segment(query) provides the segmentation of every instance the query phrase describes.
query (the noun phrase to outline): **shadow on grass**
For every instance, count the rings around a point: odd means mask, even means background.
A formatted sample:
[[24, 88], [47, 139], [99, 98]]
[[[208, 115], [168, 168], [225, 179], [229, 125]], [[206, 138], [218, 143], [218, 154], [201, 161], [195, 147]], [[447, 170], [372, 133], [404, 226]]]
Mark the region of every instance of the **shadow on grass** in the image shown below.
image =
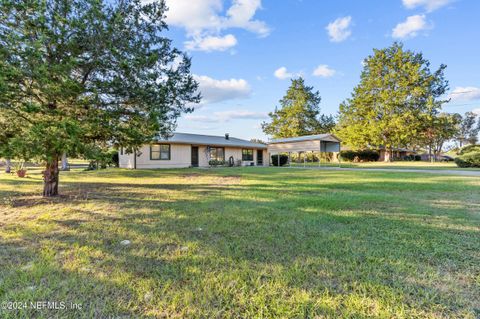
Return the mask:
[[[48, 298], [65, 296], [88, 303], [88, 312], [81, 315], [140, 315], [159, 307], [167, 315], [211, 316], [221, 310], [230, 315], [246, 311], [242, 299], [247, 298], [254, 309], [272, 317], [282, 315], [280, 307], [274, 307], [275, 298], [288, 307], [297, 308], [281, 294], [302, 291], [316, 298], [327, 292], [341, 301], [342, 305], [320, 308], [310, 301], [300, 307], [306, 316], [345, 314], [349, 295], [362, 294], [379, 301], [382, 307], [392, 306], [391, 311], [420, 311], [445, 315], [475, 314], [479, 307], [478, 291], [473, 278], [479, 275], [480, 249], [478, 222], [469, 220], [464, 208], [469, 205], [478, 210], [478, 202], [466, 203], [458, 209], [433, 207], [429, 196], [412, 197], [420, 188], [439, 197], [444, 187], [417, 178], [413, 189], [403, 180], [394, 177], [376, 181], [377, 175], [366, 181], [336, 182], [343, 174], [328, 174], [329, 181], [322, 182], [313, 177], [276, 173], [272, 176], [248, 172], [241, 175], [242, 181], [222, 185], [204, 182], [196, 183], [100, 183], [64, 182], [65, 197], [38, 204], [48, 209], [67, 202], [74, 214], [37, 221], [35, 226], [28, 225], [2, 226], [7, 232], [16, 232], [16, 239], [1, 238], [0, 245], [7, 248], [0, 264], [4, 275], [27, 284], [45, 277], [37, 275], [30, 277], [13, 266], [34, 258], [43, 264], [42, 273], [55, 282], [38, 297]], [[147, 303], [133, 280], [150, 282], [150, 289], [160, 293]], [[12, 281], [0, 292], [0, 297], [17, 296], [18, 285]], [[80, 267], [69, 266], [77, 257], [94, 270], [89, 274], [84, 274]], [[227, 291], [223, 288], [233, 280], [243, 285], [243, 291]], [[453, 192], [472, 192], [478, 189], [459, 182]], [[85, 259], [60, 252], [70, 252], [72, 246], [77, 250], [86, 249]], [[73, 294], [62, 290], [62, 281], [69, 290], [80, 283], [86, 287]], [[260, 294], [268, 302], [265, 310], [252, 298]], [[118, 244], [123, 239], [132, 240], [131, 246], [123, 247]], [[458, 219], [456, 227], [448, 228], [452, 216]], [[155, 172], [151, 178], [175, 174]], [[190, 293], [207, 295], [191, 299], [186, 297]], [[119, 281], [122, 276], [132, 281]], [[87, 204], [94, 202], [98, 210]], [[47, 246], [51, 255], [43, 253]], [[128, 176], [140, 177], [137, 172]], [[229, 175], [219, 171], [217, 175]]]

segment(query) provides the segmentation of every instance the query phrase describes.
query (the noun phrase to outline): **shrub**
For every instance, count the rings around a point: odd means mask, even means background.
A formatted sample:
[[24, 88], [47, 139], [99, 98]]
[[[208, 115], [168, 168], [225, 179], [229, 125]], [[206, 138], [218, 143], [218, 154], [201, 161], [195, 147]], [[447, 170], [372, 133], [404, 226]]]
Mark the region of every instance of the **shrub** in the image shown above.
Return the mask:
[[463, 155], [458, 157], [454, 160], [457, 166], [460, 167], [464, 168], [469, 167], [476, 167], [480, 168], [480, 152], [476, 152], [478, 153], [468, 153], [467, 155]]
[[212, 160], [208, 160], [210, 161], [208, 162], [210, 166], [214, 166], [214, 167], [218, 166], [222, 166], [225, 165], [225, 161], [223, 160], [210, 159]]
[[414, 161], [421, 161], [422, 159], [423, 158], [419, 155], [415, 155], [414, 157]]
[[480, 145], [478, 144], [474, 144], [476, 145], [469, 145], [462, 148], [458, 151], [458, 155], [464, 155], [472, 153], [480, 153]]
[[378, 152], [373, 150], [365, 150], [355, 151], [350, 150], [346, 151], [341, 151], [340, 154], [341, 159], [345, 161], [354, 161], [357, 157], [359, 161], [367, 162], [374, 161], [378, 161], [378, 160], [380, 156]]
[[288, 156], [286, 155], [279, 155], [281, 156], [276, 155], [272, 155], [271, 158], [272, 158], [272, 162], [273, 166], [279, 166], [278, 160], [280, 157], [280, 166], [284, 166], [288, 161]]

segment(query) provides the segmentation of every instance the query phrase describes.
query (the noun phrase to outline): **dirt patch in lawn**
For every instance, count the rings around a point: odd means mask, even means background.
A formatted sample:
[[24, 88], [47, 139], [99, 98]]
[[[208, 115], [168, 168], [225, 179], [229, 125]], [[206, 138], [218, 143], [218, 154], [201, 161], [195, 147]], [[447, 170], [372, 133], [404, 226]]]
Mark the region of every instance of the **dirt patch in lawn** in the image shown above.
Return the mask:
[[230, 185], [239, 184], [241, 181], [241, 176], [237, 175], [232, 175], [230, 176], [220, 176], [215, 178], [215, 182], [219, 184], [226, 185]]

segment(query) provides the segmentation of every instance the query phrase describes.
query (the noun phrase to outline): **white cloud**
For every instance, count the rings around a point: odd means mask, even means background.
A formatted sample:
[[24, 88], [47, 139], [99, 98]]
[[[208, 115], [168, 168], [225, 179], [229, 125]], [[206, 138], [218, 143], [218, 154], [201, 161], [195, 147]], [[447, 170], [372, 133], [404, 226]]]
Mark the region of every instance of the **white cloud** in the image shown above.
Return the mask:
[[231, 27], [242, 28], [248, 30], [257, 34], [260, 36], [266, 36], [270, 33], [270, 29], [265, 22], [258, 20], [252, 20], [257, 10], [261, 9], [261, 0], [234, 0], [232, 5], [227, 12], [228, 19], [224, 22], [226, 27]]
[[350, 29], [352, 21], [352, 20], [351, 16], [347, 16], [345, 17], [339, 18], [332, 22], [327, 25], [326, 29], [328, 32], [330, 39], [330, 41], [335, 42], [341, 42], [347, 39], [351, 34], [352, 33]]
[[[225, 29], [236, 28], [245, 29], [262, 37], [266, 36], [270, 33], [270, 29], [265, 22], [254, 19], [254, 15], [261, 7], [261, 0], [233, 0], [231, 5], [225, 13], [222, 0], [165, 0], [169, 9], [166, 14], [166, 21], [168, 25], [180, 27], [185, 29], [188, 37], [192, 39], [185, 43], [187, 49], [201, 50], [205, 47], [204, 51], [223, 50], [236, 45], [231, 36], [227, 38], [221, 34]], [[221, 38], [223, 45], [211, 45], [203, 46], [198, 44], [215, 41], [218, 42]], [[228, 40], [228, 45], [224, 42]]]
[[315, 76], [328, 78], [334, 76], [336, 73], [336, 71], [328, 66], [328, 65], [323, 64], [325, 65], [320, 65], [313, 71], [313, 75]]
[[404, 6], [409, 9], [413, 9], [420, 6], [423, 7], [429, 12], [433, 11], [442, 7], [452, 2], [452, 0], [402, 0]]
[[246, 110], [233, 110], [229, 111], [215, 112], [214, 114], [223, 121], [228, 121], [232, 119], [263, 119], [267, 117], [267, 114], [263, 112], [257, 112]]
[[251, 90], [250, 86], [246, 80], [242, 79], [237, 79], [219, 80], [215, 79], [205, 76], [194, 75], [194, 79], [199, 82], [199, 90], [202, 95], [202, 103], [205, 104], [212, 103], [216, 103], [228, 100], [235, 99], [246, 98], [250, 96]]
[[235, 46], [237, 44], [237, 40], [234, 35], [228, 34], [224, 36], [213, 36], [199, 37], [195, 37], [191, 40], [185, 42], [185, 46], [187, 50], [196, 51], [204, 51], [208, 52], [213, 51], [224, 51]]
[[475, 108], [477, 109], [473, 109], [472, 112], [478, 115], [480, 115], [480, 108]]
[[395, 38], [401, 38], [401, 39], [414, 37], [417, 36], [420, 31], [431, 29], [433, 27], [427, 23], [425, 15], [414, 15], [409, 17], [403, 22], [398, 24], [392, 31], [392, 37]]
[[451, 101], [469, 101], [480, 100], [480, 88], [476, 87], [457, 87], [450, 93], [449, 97], [453, 100]]
[[228, 122], [232, 120], [245, 119], [263, 119], [267, 117], [267, 114], [262, 112], [257, 112], [246, 110], [233, 110], [229, 111], [214, 112], [210, 115], [201, 115], [189, 114], [185, 116], [186, 119], [192, 121], [196, 122], [211, 123], [215, 123]]
[[274, 76], [282, 80], [290, 78], [294, 76], [295, 75], [289, 72], [288, 72], [286, 67], [281, 67], [274, 71]]

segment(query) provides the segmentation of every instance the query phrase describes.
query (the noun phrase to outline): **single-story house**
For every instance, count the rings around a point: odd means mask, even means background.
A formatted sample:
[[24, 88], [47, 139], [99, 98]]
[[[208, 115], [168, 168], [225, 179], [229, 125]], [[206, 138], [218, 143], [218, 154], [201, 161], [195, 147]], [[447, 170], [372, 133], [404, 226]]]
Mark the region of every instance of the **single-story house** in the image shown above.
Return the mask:
[[227, 163], [231, 162], [235, 165], [248, 166], [269, 166], [269, 161], [267, 154], [267, 145], [237, 138], [231, 137], [227, 134], [224, 136], [216, 136], [182, 133], [173, 133], [169, 138], [159, 138], [148, 145], [144, 145], [134, 154], [127, 154], [122, 147], [119, 151], [119, 167], [124, 168], [138, 169], [171, 168], [202, 167], [208, 167], [210, 160], [226, 161]]
[[[391, 158], [394, 159], [403, 159], [408, 156], [414, 155], [418, 152], [405, 148], [394, 148], [396, 147], [392, 148], [392, 154]], [[367, 149], [378, 152], [379, 156], [378, 162], [379, 161], [385, 161], [385, 157], [388, 153], [385, 148], [386, 147], [372, 147]], [[341, 150], [343, 151], [347, 151], [352, 150], [350, 147], [346, 146], [342, 146]]]
[[[392, 158], [395, 159], [403, 159], [408, 156], [415, 155], [416, 151], [405, 148], [392, 148]], [[384, 161], [386, 156], [387, 152], [384, 147], [377, 150], [378, 151], [380, 156], [378, 161]]]

